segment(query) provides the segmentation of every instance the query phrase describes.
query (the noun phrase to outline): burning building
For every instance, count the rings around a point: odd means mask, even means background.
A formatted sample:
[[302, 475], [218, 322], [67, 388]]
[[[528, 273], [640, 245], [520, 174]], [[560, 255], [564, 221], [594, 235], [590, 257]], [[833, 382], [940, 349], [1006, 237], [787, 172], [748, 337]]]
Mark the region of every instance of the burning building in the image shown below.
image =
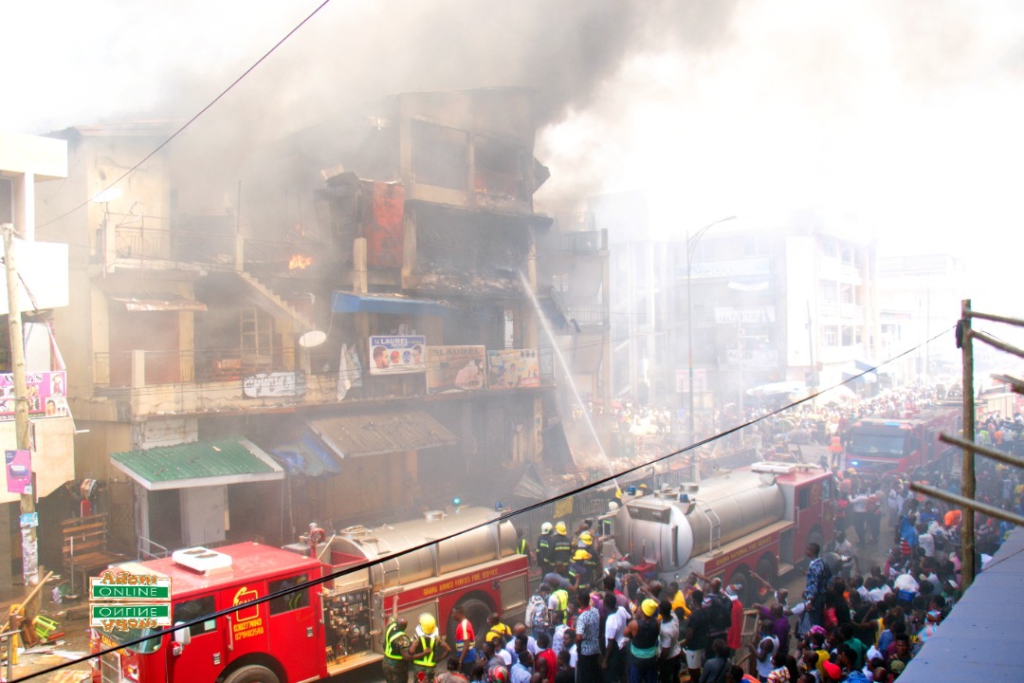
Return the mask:
[[[444, 504], [454, 497], [492, 505], [510, 490], [508, 475], [543, 457], [544, 398], [553, 386], [552, 365], [527, 288], [537, 287], [537, 244], [552, 222], [534, 211], [532, 196], [549, 174], [533, 156], [535, 125], [530, 92], [518, 88], [395, 95], [258, 151], [241, 181], [227, 176], [200, 188], [171, 145], [117, 185], [115, 192], [98, 193], [172, 132], [164, 123], [77, 127], [56, 134], [68, 141], [72, 161], [68, 181], [39, 198], [47, 238], [72, 242], [72, 306], [58, 317], [58, 338], [68, 344], [69, 400], [82, 433], [77, 438], [76, 477], [107, 481], [104, 505], [111, 513], [111, 537], [143, 554], [172, 547], [257, 537], [286, 542], [309, 521], [340, 526], [384, 520]], [[91, 199], [84, 210], [62, 215], [64, 208]], [[494, 486], [479, 487], [481, 475]]]

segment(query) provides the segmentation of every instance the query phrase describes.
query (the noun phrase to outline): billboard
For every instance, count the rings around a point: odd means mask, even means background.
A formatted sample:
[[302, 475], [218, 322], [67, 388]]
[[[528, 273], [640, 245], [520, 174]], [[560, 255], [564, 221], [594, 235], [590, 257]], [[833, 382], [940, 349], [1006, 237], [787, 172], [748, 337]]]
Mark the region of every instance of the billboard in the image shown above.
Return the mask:
[[370, 375], [381, 375], [417, 373], [426, 372], [426, 344], [424, 336], [396, 336], [370, 336], [369, 343]]
[[[69, 414], [66, 399], [66, 371], [53, 371], [49, 372], [27, 372], [26, 378], [29, 412], [31, 419], [57, 417], [64, 417]], [[0, 374], [0, 422], [15, 421], [15, 392], [13, 374]]]
[[486, 389], [486, 347], [482, 345], [464, 345], [462, 346], [429, 346], [427, 351], [426, 389], [428, 394], [467, 392]]
[[522, 387], [540, 387], [539, 357], [536, 349], [488, 350], [488, 384], [491, 389], [500, 389]]

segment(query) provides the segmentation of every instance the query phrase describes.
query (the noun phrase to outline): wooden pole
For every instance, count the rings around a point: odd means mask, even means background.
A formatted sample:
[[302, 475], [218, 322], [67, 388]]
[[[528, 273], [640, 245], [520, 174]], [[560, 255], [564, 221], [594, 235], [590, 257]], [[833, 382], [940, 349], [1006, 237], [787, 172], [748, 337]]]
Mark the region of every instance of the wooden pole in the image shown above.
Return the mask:
[[[12, 372], [14, 381], [16, 444], [17, 450], [30, 450], [29, 427], [29, 409], [21, 314], [19, 299], [19, 278], [15, 261], [12, 224], [4, 224], [2, 228], [4, 247], [4, 258], [9, 311], [8, 315]], [[39, 583], [36, 527], [21, 525], [23, 578], [26, 589], [30, 589]], [[20, 496], [20, 511], [22, 515], [35, 513], [35, 484], [34, 469], [30, 467], [30, 489]]]
[[[962, 314], [959, 330], [962, 355], [963, 435], [964, 440], [973, 442], [975, 437], [974, 373], [973, 362], [973, 346], [971, 328], [971, 299], [964, 299], [962, 303]], [[975, 546], [974, 507], [964, 507], [962, 517], [962, 588], [966, 590], [972, 583], [975, 577]], [[975, 500], [976, 488], [974, 461], [974, 451], [970, 449], [962, 449], [962, 497], [969, 500]]]
[[995, 449], [989, 448], [975, 444], [970, 441], [954, 437], [944, 434], [939, 434], [939, 440], [945, 443], [964, 449], [973, 451], [976, 455], [981, 455], [995, 459], [1015, 467], [1024, 468], [1024, 458], [1001, 452]]
[[967, 510], [977, 511], [995, 518], [1017, 525], [1024, 526], [1024, 517], [991, 505], [972, 500], [929, 486], [915, 483], [911, 483], [910, 487], [911, 491], [944, 501], [953, 505], [960, 506]]

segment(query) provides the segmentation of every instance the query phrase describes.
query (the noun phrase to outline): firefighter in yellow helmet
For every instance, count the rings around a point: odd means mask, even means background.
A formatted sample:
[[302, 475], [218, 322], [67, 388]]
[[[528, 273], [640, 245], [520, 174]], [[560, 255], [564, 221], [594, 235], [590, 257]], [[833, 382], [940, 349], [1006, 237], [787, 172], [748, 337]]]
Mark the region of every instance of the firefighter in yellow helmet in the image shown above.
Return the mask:
[[434, 670], [438, 661], [447, 657], [451, 652], [450, 646], [439, 636], [435, 617], [427, 612], [420, 616], [418, 625], [408, 654], [412, 658], [415, 680], [419, 683], [432, 683], [434, 679]]
[[566, 565], [571, 561], [572, 549], [572, 545], [571, 540], [567, 534], [567, 529], [564, 521], [558, 521], [555, 526], [555, 531], [551, 538], [551, 556], [552, 562], [556, 565], [559, 563]]
[[585, 549], [579, 548], [574, 551], [572, 561], [569, 567], [570, 579], [574, 584], [584, 588], [589, 586], [593, 580], [593, 577], [589, 563], [592, 561], [592, 554]]

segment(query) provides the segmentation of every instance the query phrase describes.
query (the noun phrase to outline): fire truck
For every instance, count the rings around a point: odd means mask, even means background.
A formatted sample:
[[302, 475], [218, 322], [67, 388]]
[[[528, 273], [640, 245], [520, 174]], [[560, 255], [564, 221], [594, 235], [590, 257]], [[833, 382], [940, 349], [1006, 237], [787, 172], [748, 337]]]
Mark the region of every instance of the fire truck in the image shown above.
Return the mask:
[[850, 426], [845, 435], [845, 466], [862, 471], [883, 474], [911, 474], [916, 467], [933, 463], [952, 453], [954, 449], [938, 440], [940, 433], [956, 435], [962, 426], [961, 408], [949, 406], [925, 410], [910, 418], [900, 419], [866, 418], [857, 421]]
[[[195, 548], [176, 551], [169, 558], [119, 565], [115, 568], [133, 575], [146, 574], [171, 578], [173, 623], [187, 623], [229, 608], [243, 606], [231, 614], [201, 621], [171, 634], [158, 635], [135, 646], [102, 655], [94, 666], [94, 683], [186, 683], [222, 681], [226, 683], [278, 683], [318, 680], [382, 660], [384, 629], [389, 618], [405, 617], [413, 627], [422, 613], [432, 614], [443, 629], [447, 623], [451, 635], [450, 612], [459, 604], [476, 627], [482, 627], [489, 612], [500, 612], [505, 622], [523, 621], [528, 596], [528, 557], [516, 553], [516, 533], [510, 521], [495, 522], [466, 531], [462, 530], [494, 520], [495, 512], [479, 508], [461, 508], [457, 513], [429, 512], [425, 518], [376, 529], [352, 526], [311, 547], [298, 544], [281, 549], [256, 543], [241, 543], [213, 549]], [[147, 636], [147, 632], [92, 629], [91, 648], [93, 653]], [[292, 594], [245, 606], [263, 597], [348, 568], [356, 570]]]
[[831, 473], [817, 466], [770, 462], [759, 462], [702, 482], [662, 488], [653, 494], [625, 499], [622, 507], [613, 514], [611, 524], [615, 552], [627, 557], [634, 568], [648, 576], [667, 581], [685, 579], [691, 571], [710, 578], [721, 577], [724, 583], [743, 584], [742, 597], [751, 597], [759, 585], [752, 580], [752, 572], [769, 582], [790, 571], [804, 559], [807, 543], [816, 543], [822, 546], [832, 538], [834, 515], [833, 479]]

